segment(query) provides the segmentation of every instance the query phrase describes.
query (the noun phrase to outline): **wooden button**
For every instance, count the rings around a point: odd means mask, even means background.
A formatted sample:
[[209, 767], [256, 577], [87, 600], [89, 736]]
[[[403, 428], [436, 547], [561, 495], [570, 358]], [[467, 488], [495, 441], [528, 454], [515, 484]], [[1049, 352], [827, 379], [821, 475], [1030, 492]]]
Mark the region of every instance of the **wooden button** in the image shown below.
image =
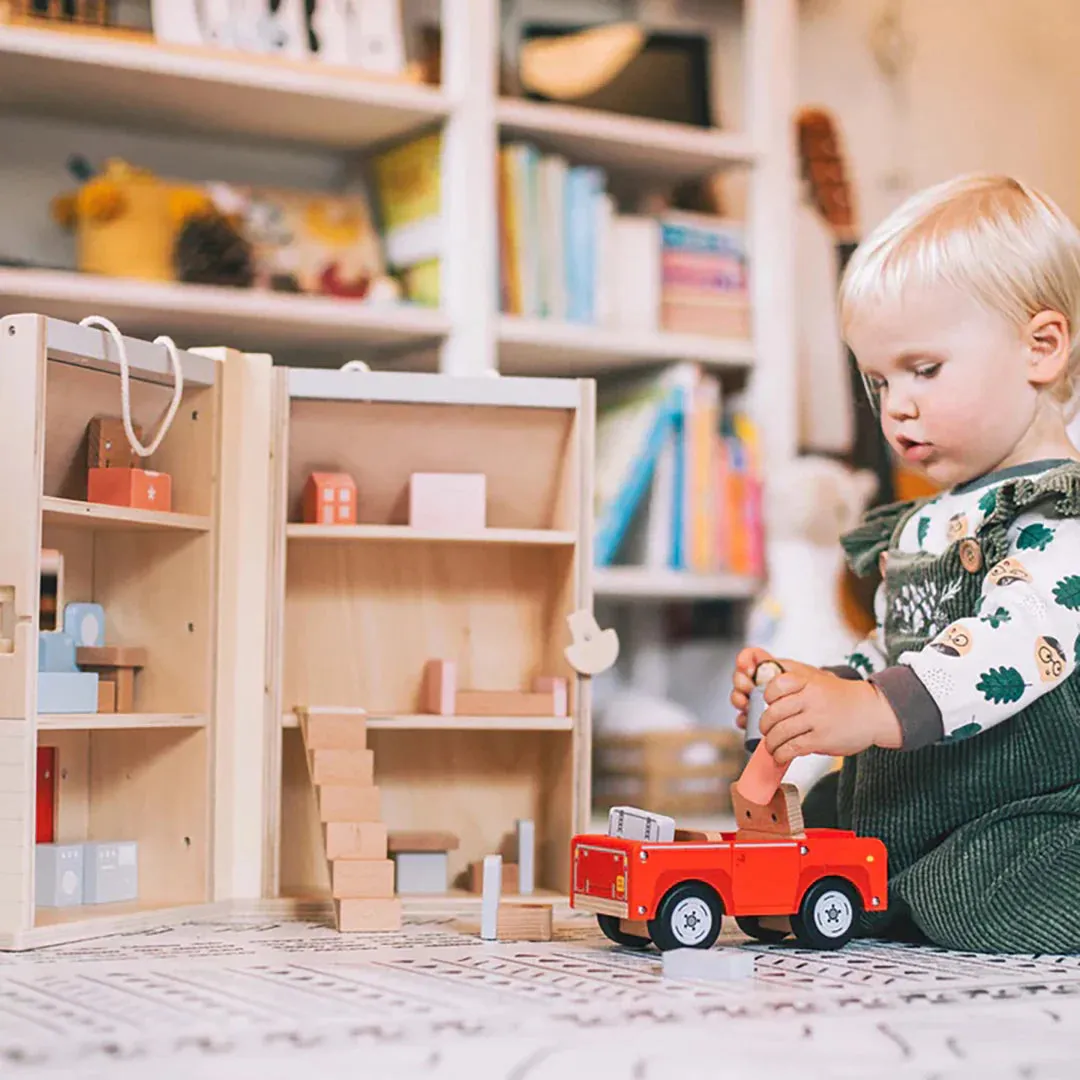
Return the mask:
[[969, 537], [961, 540], [959, 547], [959, 555], [962, 566], [970, 573], [978, 572], [983, 564], [983, 559], [981, 549], [977, 541]]

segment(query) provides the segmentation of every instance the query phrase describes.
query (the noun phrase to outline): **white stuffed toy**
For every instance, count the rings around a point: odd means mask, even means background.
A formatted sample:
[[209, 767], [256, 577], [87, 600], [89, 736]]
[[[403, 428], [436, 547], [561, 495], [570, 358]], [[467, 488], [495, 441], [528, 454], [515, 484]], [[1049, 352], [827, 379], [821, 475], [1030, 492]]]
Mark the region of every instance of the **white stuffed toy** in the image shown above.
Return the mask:
[[[844, 621], [839, 602], [839, 586], [845, 562], [839, 536], [857, 525], [876, 489], [876, 477], [867, 470], [854, 471], [831, 458], [805, 455], [768, 474], [765, 493], [766, 551], [768, 591], [751, 612], [748, 643], [768, 649], [773, 655], [819, 666], [842, 664], [859, 638]], [[785, 779], [804, 792], [831, 768], [834, 760], [820, 754], [795, 759]]]

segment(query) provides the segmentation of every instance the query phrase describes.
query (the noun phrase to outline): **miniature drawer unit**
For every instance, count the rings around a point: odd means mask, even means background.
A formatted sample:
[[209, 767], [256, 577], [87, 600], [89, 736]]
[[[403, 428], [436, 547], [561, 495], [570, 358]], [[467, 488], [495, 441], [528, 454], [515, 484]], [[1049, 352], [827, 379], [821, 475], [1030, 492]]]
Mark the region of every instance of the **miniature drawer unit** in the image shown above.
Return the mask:
[[[273, 418], [277, 482], [269, 607], [271, 711], [281, 739], [272, 741], [267, 776], [282, 778], [268, 800], [267, 896], [328, 897], [331, 887], [323, 850], [327, 817], [317, 802], [294, 709], [364, 710], [379, 820], [391, 834], [449, 832], [457, 841], [439, 852], [436, 876], [450, 900], [469, 897], [469, 865], [504, 846], [523, 818], [535, 822], [535, 892], [565, 894], [568, 888], [567, 844], [588, 813], [589, 687], [565, 662], [569, 614], [591, 604], [591, 475], [595, 385], [589, 380], [458, 377], [432, 374], [277, 369]], [[304, 507], [320, 473], [348, 477], [355, 487], [355, 522], [321, 523]]]
[[[100, 330], [29, 314], [0, 319], [0, 443], [5, 464], [1, 480], [4, 526], [0, 531], [0, 636], [11, 646], [0, 652], [0, 794], [5, 810], [0, 839], [0, 948], [24, 948], [77, 932], [67, 924], [211, 900], [212, 758], [217, 601], [216, 592], [218, 467], [222, 362], [182, 351], [183, 393], [173, 421], [147, 467], [171, 478], [171, 509], [88, 502], [88, 476], [100, 448], [95, 420], [122, 415], [118, 341]], [[174, 380], [165, 347], [124, 338], [130, 373], [130, 418], [148, 444], [172, 400]], [[36, 846], [34, 776], [38, 749], [52, 748], [51, 806], [43, 807], [53, 845]], [[61, 576], [63, 585], [46, 631], [38, 624], [45, 579]]]

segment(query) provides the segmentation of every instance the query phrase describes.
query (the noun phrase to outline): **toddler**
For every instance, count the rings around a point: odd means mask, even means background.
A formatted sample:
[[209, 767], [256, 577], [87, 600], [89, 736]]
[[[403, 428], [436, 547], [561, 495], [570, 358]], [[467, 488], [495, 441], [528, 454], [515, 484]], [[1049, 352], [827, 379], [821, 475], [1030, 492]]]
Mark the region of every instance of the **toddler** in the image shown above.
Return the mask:
[[[863, 935], [924, 940], [967, 951], [1080, 952], [1080, 635], [1080, 455], [1066, 436], [1066, 412], [1080, 355], [1080, 233], [1049, 198], [1011, 178], [969, 175], [916, 194], [884, 221], [854, 253], [840, 286], [840, 321], [893, 452], [934, 482], [937, 496], [873, 509], [842, 541], [848, 560], [859, 575], [880, 568], [876, 628], [839, 667], [819, 668], [780, 658], [786, 671], [767, 684], [761, 726], [765, 743], [780, 765], [806, 753], [841, 755], [844, 767], [807, 795], [807, 824], [834, 824], [886, 842], [890, 864], [889, 910], [863, 915]], [[744, 726], [752, 671], [769, 653], [755, 647], [740, 652], [731, 699]]]

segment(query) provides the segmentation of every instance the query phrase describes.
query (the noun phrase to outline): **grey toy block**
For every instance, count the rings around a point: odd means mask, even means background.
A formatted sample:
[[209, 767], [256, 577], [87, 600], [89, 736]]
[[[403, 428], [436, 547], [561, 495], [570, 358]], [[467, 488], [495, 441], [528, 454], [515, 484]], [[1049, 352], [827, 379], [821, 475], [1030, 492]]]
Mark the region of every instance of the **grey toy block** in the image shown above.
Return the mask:
[[84, 853], [82, 844], [43, 844], [36, 844], [35, 859], [35, 906], [40, 907], [65, 907], [81, 905], [84, 901], [83, 879]]
[[399, 852], [394, 854], [396, 869], [395, 891], [399, 894], [443, 894], [447, 892], [448, 884], [448, 855], [444, 852]]
[[734, 981], [752, 978], [755, 972], [754, 953], [736, 947], [722, 946], [714, 949], [681, 948], [663, 952], [663, 975], [671, 978], [710, 981]]
[[137, 841], [120, 841], [116, 842], [93, 842], [84, 844], [84, 902], [88, 904], [129, 901], [138, 899], [138, 874]]

